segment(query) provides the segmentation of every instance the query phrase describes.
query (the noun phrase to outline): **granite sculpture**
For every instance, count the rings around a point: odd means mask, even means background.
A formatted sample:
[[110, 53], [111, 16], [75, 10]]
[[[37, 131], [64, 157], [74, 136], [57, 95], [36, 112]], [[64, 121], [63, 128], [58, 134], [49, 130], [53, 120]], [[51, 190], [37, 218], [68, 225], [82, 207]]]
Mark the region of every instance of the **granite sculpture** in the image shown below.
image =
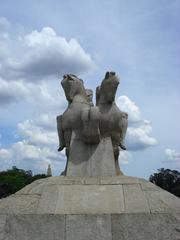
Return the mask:
[[107, 72], [100, 86], [97, 87], [96, 92], [96, 104], [98, 107], [100, 113], [99, 124], [101, 138], [103, 136], [110, 136], [112, 141], [114, 156], [115, 161], [116, 173], [118, 175], [122, 174], [120, 170], [118, 161], [119, 153], [120, 149], [126, 150], [126, 147], [124, 145], [124, 141], [128, 123], [128, 114], [124, 112], [120, 111], [118, 107], [115, 102], [115, 95], [119, 84], [119, 80], [115, 73], [116, 72]]
[[[105, 146], [105, 148], [110, 149], [112, 144], [113, 156], [108, 160], [109, 154], [104, 155], [104, 166], [106, 161], [111, 161], [115, 169], [110, 172], [105, 169], [104, 173], [100, 173], [107, 175], [118, 175], [123, 174], [121, 173], [118, 161], [119, 153], [120, 148], [125, 151], [124, 141], [127, 128], [127, 121], [128, 117], [127, 113], [120, 111], [115, 102], [115, 96], [119, 83], [119, 79], [114, 72], [107, 72], [101, 84], [96, 91], [96, 106], [93, 105], [92, 99], [93, 93], [91, 89], [85, 89], [83, 80], [72, 74], [64, 75], [61, 84], [64, 90], [66, 98], [68, 102], [68, 106], [65, 112], [61, 115], [57, 116], [57, 125], [59, 140], [59, 146], [58, 151], [60, 151], [64, 148], [66, 148], [67, 163], [63, 175], [67, 175], [67, 171], [69, 162], [71, 148], [79, 146], [75, 151], [80, 151], [80, 155], [75, 156], [74, 151], [72, 149], [71, 159], [74, 161], [76, 166], [80, 163], [84, 162], [83, 169], [89, 168], [89, 165], [96, 165], [93, 163], [88, 163], [89, 158], [94, 159], [90, 161], [96, 161], [98, 160], [90, 157], [101, 148], [100, 154], [103, 150], [104, 151], [101, 145], [105, 143], [111, 146]], [[88, 176], [91, 176], [92, 169], [87, 171]], [[82, 176], [79, 171], [75, 173]], [[78, 157], [78, 161], [72, 159]], [[76, 143], [71, 144], [74, 140]], [[73, 141], [72, 139], [72, 132], [73, 133]], [[108, 137], [111, 140], [107, 140]]]

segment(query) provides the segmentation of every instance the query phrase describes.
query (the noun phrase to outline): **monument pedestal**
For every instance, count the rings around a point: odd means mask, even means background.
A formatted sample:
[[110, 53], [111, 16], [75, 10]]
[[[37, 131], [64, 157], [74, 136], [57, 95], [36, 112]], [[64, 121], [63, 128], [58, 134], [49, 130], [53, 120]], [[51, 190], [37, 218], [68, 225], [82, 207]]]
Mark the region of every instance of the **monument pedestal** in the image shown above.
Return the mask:
[[66, 175], [69, 176], [89, 177], [108, 176], [115, 176], [116, 174], [115, 163], [113, 151], [112, 142], [110, 137], [105, 137], [101, 139], [100, 143], [96, 144], [87, 144], [83, 141], [82, 137], [77, 134], [74, 132], [72, 132], [69, 157], [67, 168], [67, 172]]
[[96, 239], [109, 240], [171, 240], [176, 240], [180, 239], [180, 199], [151, 183], [143, 179], [125, 176], [111, 177], [94, 177], [90, 178], [74, 177], [61, 177], [51, 177], [33, 182], [15, 194], [0, 201], [0, 240], [92, 240]]

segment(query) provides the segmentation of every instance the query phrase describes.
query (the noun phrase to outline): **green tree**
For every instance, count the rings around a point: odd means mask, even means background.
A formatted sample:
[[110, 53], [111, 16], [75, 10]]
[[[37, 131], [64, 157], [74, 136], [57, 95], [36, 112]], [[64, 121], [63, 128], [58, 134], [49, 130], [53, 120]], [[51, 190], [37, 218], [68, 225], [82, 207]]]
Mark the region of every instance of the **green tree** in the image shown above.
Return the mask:
[[178, 170], [173, 170], [161, 168], [160, 170], [159, 168], [157, 173], [155, 173], [149, 177], [149, 181], [160, 187], [173, 194], [179, 197], [180, 197], [180, 172], [176, 171]]
[[18, 191], [22, 188], [29, 184], [38, 179], [48, 177], [44, 174], [40, 174], [32, 176], [32, 171], [26, 171], [22, 169], [18, 169], [17, 167], [13, 166], [12, 169], [5, 171], [0, 172], [0, 198], [2, 198], [12, 194]]

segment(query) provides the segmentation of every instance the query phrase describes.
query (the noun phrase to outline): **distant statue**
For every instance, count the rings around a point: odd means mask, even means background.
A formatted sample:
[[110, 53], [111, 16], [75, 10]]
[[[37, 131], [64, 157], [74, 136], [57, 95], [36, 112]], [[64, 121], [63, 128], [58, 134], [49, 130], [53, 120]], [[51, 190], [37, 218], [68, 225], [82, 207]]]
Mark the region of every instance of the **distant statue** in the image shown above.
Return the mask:
[[48, 164], [47, 172], [47, 176], [50, 177], [52, 176], [52, 173], [51, 166], [52, 165]]
[[[78, 139], [73, 142], [78, 141], [76, 144], [80, 149], [77, 148], [76, 151], [82, 151], [82, 148], [87, 150], [83, 150], [89, 152], [81, 156], [81, 161], [89, 161], [83, 157], [91, 158], [91, 151], [95, 153], [99, 143], [101, 142], [102, 147], [102, 139], [109, 137], [111, 139], [112, 145], [114, 156], [114, 162], [117, 175], [122, 174], [120, 170], [118, 162], [119, 148], [125, 150], [124, 141], [127, 128], [127, 120], [128, 116], [127, 113], [120, 111], [115, 102], [115, 95], [119, 83], [119, 79], [114, 72], [107, 72], [104, 79], [101, 84], [97, 89], [96, 94], [96, 106], [94, 106], [92, 101], [93, 93], [91, 89], [85, 89], [83, 81], [73, 74], [68, 74], [63, 77], [61, 84], [64, 90], [66, 98], [68, 102], [68, 107], [62, 115], [57, 116], [57, 127], [59, 139], [59, 145], [58, 152], [66, 148], [67, 163], [64, 171], [61, 175], [66, 175], [71, 147], [72, 135], [73, 133], [73, 139]], [[73, 144], [73, 153], [75, 147]], [[79, 141], [83, 143], [79, 145]], [[71, 158], [72, 160], [72, 153]]]
[[115, 73], [116, 72], [107, 72], [101, 84], [96, 90], [96, 105], [98, 106], [100, 114], [100, 120], [99, 125], [101, 138], [103, 136], [110, 136], [112, 141], [113, 148], [115, 161], [116, 170], [116, 174], [118, 175], [122, 174], [120, 170], [118, 161], [119, 153], [119, 147], [124, 150], [126, 150], [126, 147], [124, 145], [124, 141], [127, 128], [127, 124], [128, 114], [124, 112], [120, 111], [115, 102], [115, 95], [119, 84], [119, 80]]

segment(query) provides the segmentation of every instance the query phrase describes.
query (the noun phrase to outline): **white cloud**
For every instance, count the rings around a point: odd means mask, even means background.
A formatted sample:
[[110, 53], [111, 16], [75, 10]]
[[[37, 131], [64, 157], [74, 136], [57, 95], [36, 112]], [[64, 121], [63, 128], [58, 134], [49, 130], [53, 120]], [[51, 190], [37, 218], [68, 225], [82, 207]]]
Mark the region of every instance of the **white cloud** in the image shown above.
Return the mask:
[[52, 149], [48, 147], [40, 147], [29, 144], [24, 141], [19, 141], [13, 144], [12, 144], [11, 148], [7, 149], [3, 148], [0, 149], [0, 155], [1, 165], [6, 168], [4, 169], [10, 168], [13, 166], [18, 166], [16, 167], [21, 168], [29, 170], [33, 170], [33, 172], [37, 173], [42, 172], [46, 173], [47, 168], [48, 164], [52, 165], [55, 171], [53, 172], [57, 175], [60, 174], [61, 170], [63, 169], [64, 163], [64, 157], [63, 153], [58, 154], [57, 152]]
[[41, 114], [43, 115], [40, 115], [36, 122], [37, 125], [46, 129], [54, 129], [56, 124], [56, 117], [53, 115], [45, 114]]
[[[8, 148], [0, 147], [0, 154], [1, 170], [2, 168], [6, 169], [15, 166], [28, 170], [33, 170], [34, 173], [46, 172], [48, 164], [51, 164], [52, 168], [54, 169], [53, 172], [54, 175], [59, 175], [64, 168], [64, 166], [66, 159], [65, 155], [65, 151], [59, 152], [57, 151], [58, 145], [58, 137], [56, 127], [56, 120], [55, 116], [51, 116], [47, 115], [40, 115], [36, 121], [31, 120], [27, 120], [17, 125], [17, 129], [19, 137], [23, 140], [15, 142]], [[52, 128], [52, 122], [54, 119], [54, 123]]]
[[26, 99], [29, 94], [30, 96], [30, 88], [24, 85], [22, 81], [16, 82], [18, 81], [13, 81], [10, 83], [0, 78], [0, 105], [7, 104], [14, 102], [21, 101], [19, 100]]
[[163, 162], [172, 163], [180, 163], [180, 152], [176, 151], [177, 150], [167, 148], [166, 150], [165, 148], [165, 154], [168, 160], [166, 161]]
[[[25, 141], [29, 144], [31, 144], [39, 146], [44, 146], [49, 145], [47, 146], [57, 145], [58, 141], [58, 139], [56, 131], [54, 129], [50, 131], [47, 130], [47, 128], [44, 128], [40, 126], [37, 126], [35, 122], [31, 120], [27, 120], [22, 123], [19, 123], [17, 127], [19, 133], [22, 137], [22, 138], [27, 140]], [[56, 119], [54, 116], [54, 128], [56, 125]], [[40, 125], [40, 122], [39, 123]]]
[[129, 126], [127, 130], [126, 138], [126, 142], [127, 148], [130, 151], [136, 151], [145, 149], [151, 146], [153, 146], [157, 144], [157, 140], [153, 137], [150, 136], [152, 129], [151, 123], [147, 120], [143, 120], [138, 106], [130, 99], [126, 96], [121, 96], [117, 98], [117, 104], [120, 109], [128, 113], [128, 120]]
[[151, 146], [153, 146], [157, 144], [157, 140], [153, 137], [150, 136], [152, 129], [151, 124], [147, 122], [143, 122], [137, 127], [129, 127], [127, 131], [127, 140], [126, 138], [127, 145], [127, 149], [132, 151], [136, 151], [145, 149]]
[[[0, 76], [7, 80], [18, 80], [19, 78], [30, 81], [35, 82], [40, 81], [46, 79], [50, 77], [54, 77], [61, 76], [68, 72], [71, 72], [77, 74], [93, 70], [95, 68], [95, 64], [89, 54], [85, 52], [85, 51], [78, 42], [78, 40], [73, 38], [68, 41], [62, 36], [58, 36], [53, 28], [45, 27], [40, 31], [35, 30], [30, 33], [23, 36], [19, 36], [15, 39], [11, 38], [6, 32], [6, 38], [8, 39], [1, 40], [2, 42], [0, 49]], [[1, 25], [5, 25], [5, 18], [4, 21], [0, 21]], [[2, 34], [0, 31], [0, 36], [4, 36], [4, 31]]]
[[134, 122], [140, 121], [141, 120], [141, 116], [140, 111], [137, 105], [131, 100], [128, 97], [124, 95], [123, 96], [119, 96], [116, 101], [119, 108], [123, 111], [127, 112], [128, 114], [128, 119], [129, 123]]
[[[9, 82], [1, 78], [0, 79], [0, 105], [5, 105], [15, 103], [25, 103], [28, 108], [38, 109], [39, 112], [48, 111], [51, 109], [51, 111], [60, 109], [64, 109], [67, 103], [66, 102], [65, 98], [63, 96], [64, 94], [61, 88], [59, 92], [58, 90], [53, 90], [49, 83], [34, 84], [29, 82], [17, 81], [9, 81]], [[53, 94], [53, 92], [56, 92], [57, 94]]]
[[123, 164], [128, 164], [130, 159], [131, 159], [132, 156], [130, 152], [126, 151], [120, 151], [119, 159], [120, 165], [121, 167], [121, 164], [125, 165]]

